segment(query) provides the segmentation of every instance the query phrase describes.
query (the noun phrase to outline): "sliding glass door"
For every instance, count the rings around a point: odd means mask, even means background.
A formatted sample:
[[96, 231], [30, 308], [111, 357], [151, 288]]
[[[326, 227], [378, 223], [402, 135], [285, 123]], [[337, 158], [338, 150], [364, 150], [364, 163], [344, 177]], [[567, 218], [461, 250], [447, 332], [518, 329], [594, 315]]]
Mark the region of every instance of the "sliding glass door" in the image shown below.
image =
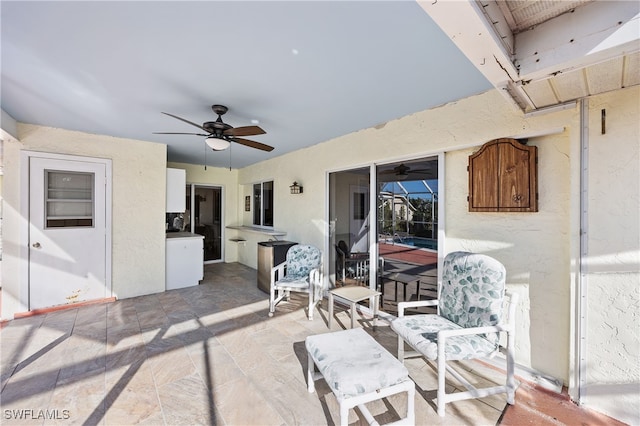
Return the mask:
[[439, 180], [441, 172], [438, 156], [424, 158], [329, 173], [329, 276], [332, 287], [351, 285], [367, 286], [382, 292], [382, 309], [395, 314], [399, 301], [437, 298], [438, 265], [441, 260], [437, 251], [443, 247], [439, 242], [439, 217], [441, 213]]

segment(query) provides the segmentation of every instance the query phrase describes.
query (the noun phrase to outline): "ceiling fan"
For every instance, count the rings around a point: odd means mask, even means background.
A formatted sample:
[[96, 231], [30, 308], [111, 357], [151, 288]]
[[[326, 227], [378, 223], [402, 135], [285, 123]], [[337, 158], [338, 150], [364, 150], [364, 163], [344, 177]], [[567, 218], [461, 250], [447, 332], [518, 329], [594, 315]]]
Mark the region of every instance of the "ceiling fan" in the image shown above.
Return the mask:
[[411, 173], [419, 174], [423, 174], [430, 171], [429, 169], [412, 169], [408, 166], [403, 163], [396, 166], [392, 169], [384, 170], [379, 173], [381, 175], [386, 175], [393, 174], [399, 180], [403, 180], [407, 178]]
[[220, 151], [227, 149], [232, 142], [269, 152], [275, 149], [271, 146], [261, 143], [240, 137], [238, 136], [250, 136], [263, 134], [267, 133], [257, 125], [240, 127], [235, 128], [228, 124], [222, 121], [222, 117], [229, 109], [225, 106], [216, 104], [211, 107], [214, 112], [219, 117], [214, 121], [208, 121], [200, 125], [170, 113], [162, 112], [164, 114], [194, 126], [202, 130], [207, 133], [156, 132], [154, 134], [193, 135], [206, 137], [205, 141], [213, 150]]

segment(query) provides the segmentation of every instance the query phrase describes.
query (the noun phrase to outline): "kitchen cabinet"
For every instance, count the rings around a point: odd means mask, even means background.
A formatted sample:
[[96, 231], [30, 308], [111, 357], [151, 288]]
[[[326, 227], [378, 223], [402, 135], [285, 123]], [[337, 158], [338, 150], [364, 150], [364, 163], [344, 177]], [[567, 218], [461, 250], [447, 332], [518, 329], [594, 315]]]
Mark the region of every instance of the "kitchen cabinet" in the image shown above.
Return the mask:
[[537, 147], [525, 145], [514, 139], [508, 138], [501, 138], [489, 142], [482, 146], [480, 150], [469, 157], [469, 195], [468, 199], [470, 212], [538, 212], [537, 175]]
[[170, 290], [175, 289], [198, 285], [199, 281], [204, 278], [203, 235], [186, 232], [166, 233], [166, 290]]
[[167, 168], [166, 173], [166, 213], [184, 213], [186, 209], [186, 171], [182, 169]]

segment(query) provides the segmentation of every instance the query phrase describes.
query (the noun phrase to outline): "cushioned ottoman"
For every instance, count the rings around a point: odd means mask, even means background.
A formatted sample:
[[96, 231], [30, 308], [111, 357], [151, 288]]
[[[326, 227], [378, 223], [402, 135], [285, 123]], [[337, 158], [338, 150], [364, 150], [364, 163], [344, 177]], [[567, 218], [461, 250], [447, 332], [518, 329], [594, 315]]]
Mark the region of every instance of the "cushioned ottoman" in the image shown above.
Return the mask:
[[[378, 424], [364, 404], [379, 399], [402, 392], [408, 392], [408, 401], [407, 416], [396, 423], [414, 424], [415, 420], [414, 407], [415, 385], [409, 377], [407, 368], [361, 328], [356, 328], [342, 331], [311, 336], [307, 337], [305, 342], [308, 355], [308, 392], [315, 392], [314, 381], [323, 377], [338, 400], [340, 407], [340, 425], [348, 425], [348, 410], [357, 406], [370, 424]], [[314, 364], [320, 372], [315, 372]]]

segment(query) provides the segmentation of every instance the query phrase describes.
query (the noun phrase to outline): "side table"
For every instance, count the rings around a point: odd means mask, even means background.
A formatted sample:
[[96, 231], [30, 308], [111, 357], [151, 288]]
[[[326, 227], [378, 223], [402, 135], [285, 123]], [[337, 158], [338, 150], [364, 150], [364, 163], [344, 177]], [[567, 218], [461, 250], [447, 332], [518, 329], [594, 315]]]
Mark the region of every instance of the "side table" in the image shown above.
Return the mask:
[[369, 298], [374, 298], [373, 309], [373, 326], [375, 331], [377, 324], [379, 300], [380, 292], [373, 290], [367, 287], [359, 286], [346, 286], [344, 287], [336, 288], [329, 291], [328, 300], [329, 317], [328, 322], [328, 327], [331, 328], [334, 306], [335, 297], [347, 301], [350, 305], [351, 328], [354, 327], [355, 320], [356, 304], [359, 302]]

